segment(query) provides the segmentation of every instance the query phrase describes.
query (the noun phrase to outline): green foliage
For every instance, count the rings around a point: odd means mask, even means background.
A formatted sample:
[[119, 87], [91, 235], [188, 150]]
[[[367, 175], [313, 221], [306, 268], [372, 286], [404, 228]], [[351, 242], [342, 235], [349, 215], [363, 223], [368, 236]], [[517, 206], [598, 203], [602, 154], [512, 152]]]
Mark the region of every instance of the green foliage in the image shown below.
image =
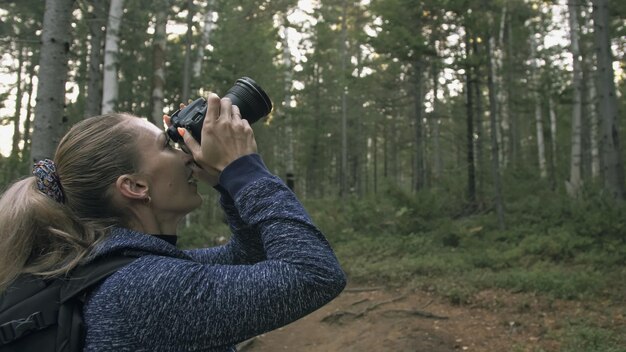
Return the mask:
[[461, 201], [450, 193], [422, 192], [412, 197], [395, 188], [389, 188], [376, 196], [350, 199], [343, 203], [326, 200], [308, 201], [307, 206], [335, 247], [339, 258], [351, 279], [356, 282], [382, 282], [390, 284], [410, 283], [418, 287], [429, 287], [450, 298], [451, 302], [463, 303], [478, 289], [499, 288], [522, 292], [537, 292], [564, 299], [580, 299], [593, 296], [619, 297], [626, 287], [615, 282], [623, 282], [625, 273], [622, 269], [626, 255], [623, 232], [626, 208], [599, 196], [575, 201], [553, 194], [526, 193], [507, 205], [508, 229], [499, 231], [494, 214], [489, 213], [458, 217]]
[[565, 344], [562, 349], [563, 352], [586, 352], [590, 351], [599, 352], [626, 352], [626, 337], [616, 335], [613, 331], [600, 327], [590, 326], [587, 322], [581, 321], [570, 321], [565, 334]]

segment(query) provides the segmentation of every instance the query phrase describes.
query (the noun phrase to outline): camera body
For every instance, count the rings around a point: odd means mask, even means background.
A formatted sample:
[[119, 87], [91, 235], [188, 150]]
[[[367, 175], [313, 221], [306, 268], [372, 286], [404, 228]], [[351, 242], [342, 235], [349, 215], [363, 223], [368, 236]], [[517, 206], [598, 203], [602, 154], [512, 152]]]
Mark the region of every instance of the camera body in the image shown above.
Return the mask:
[[[227, 92], [224, 96], [230, 99], [233, 105], [237, 105], [241, 112], [242, 117], [252, 124], [270, 113], [272, 109], [272, 103], [269, 97], [255, 81], [248, 77], [242, 77], [236, 81], [234, 85]], [[167, 131], [170, 138], [178, 143], [183, 143], [183, 138], [177, 133], [177, 128], [181, 127], [190, 131], [192, 136], [200, 143], [202, 126], [207, 110], [207, 101], [203, 98], [198, 98], [183, 109], [179, 109], [175, 113], [171, 115], [171, 125]]]

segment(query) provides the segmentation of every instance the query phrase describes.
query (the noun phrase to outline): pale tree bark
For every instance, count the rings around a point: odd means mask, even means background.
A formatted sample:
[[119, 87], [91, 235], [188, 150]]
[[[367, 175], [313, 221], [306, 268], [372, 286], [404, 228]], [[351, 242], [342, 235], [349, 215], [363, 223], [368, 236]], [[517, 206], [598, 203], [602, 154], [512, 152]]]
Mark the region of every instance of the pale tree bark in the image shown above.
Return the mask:
[[472, 89], [473, 85], [473, 81], [472, 68], [470, 64], [471, 55], [470, 42], [470, 34], [466, 25], [465, 30], [465, 42], [466, 58], [465, 71], [466, 79], [466, 110], [467, 114], [466, 119], [466, 143], [467, 147], [466, 154], [466, 159], [468, 182], [468, 200], [471, 206], [475, 206], [476, 194], [476, 183], [475, 170], [474, 145], [473, 108], [473, 93]]
[[155, 30], [153, 40], [153, 72], [152, 95], [152, 105], [151, 122], [158, 126], [162, 125], [164, 102], [165, 70], [165, 52], [167, 40], [166, 34], [167, 16], [167, 1], [161, 0], [158, 10], [155, 17]]
[[555, 170], [558, 162], [557, 155], [557, 117], [556, 113], [554, 99], [550, 93], [548, 100], [549, 109], [550, 125], [551, 146], [552, 162], [552, 166]]
[[570, 177], [566, 184], [566, 188], [569, 195], [573, 197], [578, 196], [581, 190], [582, 184], [581, 166], [582, 152], [582, 137], [581, 133], [582, 117], [582, 107], [581, 102], [582, 94], [581, 90], [582, 82], [582, 78], [579, 43], [579, 29], [578, 18], [577, 1], [573, 0], [568, 0], [568, 7], [571, 45], [570, 49], [573, 57], [573, 74], [572, 85], [573, 91], [572, 102], [572, 121], [570, 173]]
[[618, 107], [615, 88], [609, 30], [609, 12], [607, 0], [593, 0], [593, 13], [596, 50], [598, 73], [597, 71], [598, 87], [599, 109], [602, 127], [602, 164], [605, 189], [616, 199], [623, 200], [625, 196], [624, 189], [624, 169], [619, 140], [618, 117]]
[[597, 110], [596, 77], [596, 73], [593, 69], [593, 65], [589, 65], [589, 74], [590, 78], [587, 86], [588, 112], [590, 127], [590, 136], [591, 170], [591, 175], [594, 180], [599, 178], [600, 174], [600, 155], [598, 137], [599, 122]]
[[434, 123], [433, 142], [434, 140], [434, 175], [437, 181], [439, 181], [443, 172], [443, 165], [440, 139], [441, 133], [441, 121], [439, 107], [438, 90], [439, 92], [439, 71], [437, 58], [436, 57], [432, 65], [433, 87], [433, 112], [432, 112]]
[[96, 0], [92, 2], [92, 12], [90, 16], [89, 26], [90, 40], [89, 65], [87, 92], [87, 98], [85, 112], [85, 116], [94, 116], [100, 114], [102, 110], [102, 88], [103, 42], [105, 30], [104, 26], [107, 20], [100, 15], [106, 12], [103, 1]]
[[201, 75], [202, 64], [204, 59], [206, 46], [210, 43], [210, 37], [213, 26], [213, 0], [206, 0], [205, 11], [203, 25], [203, 30], [201, 40], [199, 44], [196, 59], [193, 65], [193, 75], [194, 79], [199, 79]]
[[187, 19], [186, 46], [183, 70], [183, 74], [182, 101], [186, 102], [190, 99], [191, 81], [190, 74], [191, 76], [191, 57], [192, 45], [193, 23], [193, 0], [188, 0], [187, 5]]
[[508, 17], [508, 10], [506, 2], [502, 9], [497, 44], [492, 49], [492, 56], [494, 68], [494, 87], [496, 90], [496, 98], [498, 110], [499, 124], [501, 129], [500, 138], [500, 163], [502, 167], [506, 167], [509, 160], [511, 141], [510, 135], [511, 125], [509, 111], [508, 90], [503, 88], [503, 59], [504, 37]]
[[23, 143], [22, 150], [22, 156], [21, 160], [26, 162], [26, 156], [31, 147], [31, 133], [32, 111], [31, 104], [32, 106], [33, 93], [34, 87], [33, 80], [35, 76], [35, 63], [31, 62], [29, 66], [28, 73], [28, 77], [27, 90], [28, 98], [26, 104], [26, 114], [23, 125], [23, 132], [22, 139]]
[[103, 86], [102, 106], [101, 113], [103, 114], [111, 112], [115, 110], [118, 97], [118, 78], [117, 71], [119, 59], [119, 34], [123, 12], [124, 0], [111, 0], [110, 8], [108, 18], [105, 43]]
[[22, 73], [24, 65], [24, 49], [21, 43], [19, 41], [17, 44], [18, 58], [18, 64], [16, 86], [16, 97], [15, 110], [13, 118], [13, 131], [11, 157], [17, 157], [20, 151], [19, 144], [21, 139], [20, 126], [20, 119], [22, 107], [22, 97], [23, 93], [22, 86]]
[[65, 113], [65, 87], [68, 70], [68, 57], [71, 40], [71, 29], [73, 0], [46, 0], [41, 41], [41, 49], [33, 137], [31, 149], [31, 161], [35, 162], [44, 158], [52, 157], [62, 134], [67, 120]]
[[543, 179], [547, 178], [547, 166], [545, 154], [545, 147], [543, 123], [543, 119], [540, 86], [541, 88], [540, 73], [540, 68], [538, 64], [537, 49], [536, 39], [535, 39], [533, 34], [531, 34], [530, 41], [531, 56], [533, 71], [532, 75], [534, 88], [534, 110], [535, 114], [536, 136], [538, 156], [538, 160], [540, 175]]
[[495, 40], [491, 37], [487, 39], [488, 69], [488, 85], [489, 91], [490, 113], [491, 141], [492, 161], [492, 165], [491, 169], [494, 182], [494, 200], [498, 222], [500, 230], [504, 230], [505, 226], [504, 217], [504, 209], [502, 197], [502, 189], [500, 173], [499, 150], [498, 140], [496, 135], [498, 123], [497, 112], [499, 111], [497, 105], [496, 89], [494, 79], [496, 75], [495, 68], [493, 64], [493, 47], [495, 44]]

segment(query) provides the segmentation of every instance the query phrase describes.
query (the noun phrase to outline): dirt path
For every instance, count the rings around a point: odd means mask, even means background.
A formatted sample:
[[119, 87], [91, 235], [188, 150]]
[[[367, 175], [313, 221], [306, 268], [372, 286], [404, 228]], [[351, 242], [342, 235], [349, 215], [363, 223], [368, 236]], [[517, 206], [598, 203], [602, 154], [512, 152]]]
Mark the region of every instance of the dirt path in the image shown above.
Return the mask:
[[239, 346], [239, 350], [246, 352], [291, 351], [325, 352], [330, 351], [408, 351], [414, 352], [499, 351], [560, 351], [559, 336], [568, 321], [583, 317], [602, 325], [626, 329], [625, 309], [615, 309], [615, 303], [608, 302], [586, 306], [582, 302], [551, 300], [528, 294], [513, 294], [502, 291], [485, 291], [474, 297], [471, 304], [458, 306], [427, 292], [403, 289], [361, 288], [349, 288], [331, 303], [310, 315], [283, 328], [257, 337]]

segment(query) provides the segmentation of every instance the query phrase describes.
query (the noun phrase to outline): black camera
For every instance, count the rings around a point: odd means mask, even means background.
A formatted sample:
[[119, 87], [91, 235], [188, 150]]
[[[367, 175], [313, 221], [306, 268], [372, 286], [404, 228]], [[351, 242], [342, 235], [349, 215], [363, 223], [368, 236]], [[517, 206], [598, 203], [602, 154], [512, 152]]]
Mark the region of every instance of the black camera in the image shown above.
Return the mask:
[[[227, 92], [224, 96], [230, 98], [233, 104], [239, 107], [242, 117], [252, 124], [270, 113], [272, 109], [272, 103], [269, 97], [255, 81], [248, 77], [242, 77], [236, 81], [234, 85]], [[200, 143], [202, 126], [207, 110], [207, 101], [203, 98], [199, 98], [194, 101], [184, 108], [176, 111], [171, 117], [171, 126], [166, 130], [172, 140], [179, 143], [183, 143], [183, 140], [176, 128], [181, 127], [189, 130], [194, 138]]]

